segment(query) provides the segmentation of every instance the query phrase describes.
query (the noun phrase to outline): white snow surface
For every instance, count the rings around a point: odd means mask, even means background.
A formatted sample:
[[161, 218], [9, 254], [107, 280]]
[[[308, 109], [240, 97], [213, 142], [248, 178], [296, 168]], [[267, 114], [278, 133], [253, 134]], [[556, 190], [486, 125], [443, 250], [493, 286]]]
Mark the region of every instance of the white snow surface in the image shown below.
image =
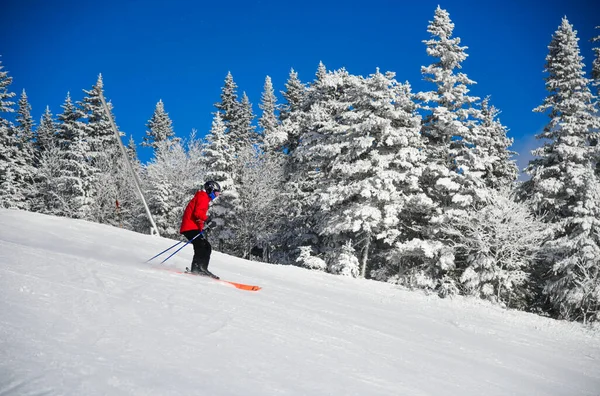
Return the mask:
[[597, 330], [589, 330], [578, 324], [553, 320], [522, 312], [505, 310], [480, 300], [464, 298], [442, 299], [384, 283], [337, 276], [296, 267], [250, 262], [215, 252], [209, 268], [224, 279], [263, 286], [258, 292], [243, 291], [209, 279], [163, 271], [158, 268], [186, 268], [194, 251], [188, 246], [162, 266], [145, 264], [145, 260], [172, 245], [173, 241], [88, 222], [17, 211], [0, 209], [0, 395], [410, 395], [600, 395], [600, 337]]

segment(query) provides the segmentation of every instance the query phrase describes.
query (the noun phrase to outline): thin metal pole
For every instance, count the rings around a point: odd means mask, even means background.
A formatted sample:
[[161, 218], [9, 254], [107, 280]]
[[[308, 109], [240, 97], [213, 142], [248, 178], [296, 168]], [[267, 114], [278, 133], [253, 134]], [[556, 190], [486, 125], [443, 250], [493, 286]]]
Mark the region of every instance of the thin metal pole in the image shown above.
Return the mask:
[[183, 241], [180, 241], [178, 242], [172, 246], [159, 253], [153, 257], [147, 260], [146, 263], [149, 262], [155, 258], [170, 250], [181, 243], [183, 243]]
[[162, 264], [177, 253], [191, 242], [192, 242], [198, 237], [202, 235], [202, 232], [201, 232], [198, 234], [190, 240], [186, 242], [183, 246], [178, 249], [162, 261], [161, 264]]
[[115, 124], [112, 117], [111, 113], [106, 103], [102, 90], [100, 90], [100, 98], [110, 124], [120, 148], [123, 155], [128, 168], [131, 174], [138, 193], [141, 199], [145, 209], [146, 213], [157, 236], [160, 236], [158, 229], [155, 223], [145, 199], [141, 189], [140, 184], [138, 177], [131, 164], [128, 157]]

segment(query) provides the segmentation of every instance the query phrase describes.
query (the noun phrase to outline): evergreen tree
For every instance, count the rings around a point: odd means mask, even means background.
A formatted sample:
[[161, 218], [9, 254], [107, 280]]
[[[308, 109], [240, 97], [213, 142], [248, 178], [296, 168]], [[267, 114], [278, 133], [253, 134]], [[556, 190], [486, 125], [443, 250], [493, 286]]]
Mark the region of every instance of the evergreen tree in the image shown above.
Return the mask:
[[325, 66], [322, 61], [320, 61], [318, 66], [316, 74], [316, 78], [314, 82], [314, 84], [317, 84], [323, 81], [327, 75], [327, 70]]
[[[86, 95], [79, 104], [87, 121], [85, 134], [89, 149], [89, 155], [92, 161], [93, 166], [100, 168], [100, 163], [105, 162], [107, 159], [112, 160], [116, 157], [118, 148], [115, 139], [114, 133], [111, 128], [110, 123], [101, 102], [100, 96], [103, 92], [103, 84], [102, 75], [99, 75], [96, 83], [91, 90], [83, 90]], [[107, 102], [110, 112], [112, 106]]]
[[234, 237], [233, 224], [236, 217], [236, 209], [238, 202], [239, 196], [237, 191], [238, 187], [233, 178], [235, 155], [229, 143], [228, 137], [226, 135], [226, 126], [223, 120], [220, 112], [215, 112], [212, 124], [212, 128], [206, 138], [206, 143], [203, 148], [203, 153], [202, 158], [207, 172], [205, 177], [209, 180], [213, 180], [218, 182], [222, 188], [222, 192], [218, 200], [214, 202], [211, 208], [211, 218], [215, 223], [213, 236], [219, 241], [219, 250], [223, 250], [226, 244], [230, 245]]
[[468, 86], [475, 83], [464, 74], [456, 71], [467, 57], [466, 47], [460, 46], [460, 38], [452, 37], [454, 26], [447, 11], [438, 6], [433, 19], [428, 26], [428, 31], [433, 37], [425, 41], [428, 54], [438, 60], [434, 63], [421, 69], [425, 81], [433, 83], [437, 88], [433, 91], [420, 93], [416, 96], [423, 102], [422, 109], [425, 114], [422, 125], [422, 133], [426, 140], [427, 165], [422, 172], [421, 183], [430, 200], [430, 204], [421, 206], [420, 223], [415, 225], [422, 237], [403, 247], [401, 259], [407, 267], [407, 278], [412, 285], [435, 289], [441, 295], [458, 293], [455, 255], [449, 243], [439, 231], [443, 225], [464, 214], [465, 209], [473, 205], [480, 205], [485, 199], [485, 183], [469, 169], [470, 156], [474, 155], [472, 148], [477, 140], [476, 129], [472, 128], [473, 120], [468, 117], [473, 113], [472, 106], [479, 98], [468, 95]]
[[[22, 193], [20, 184], [15, 173], [15, 166], [9, 166], [2, 170], [2, 178], [0, 181], [0, 208], [7, 208], [16, 209], [20, 207], [25, 198]], [[1, 126], [0, 131], [5, 128], [5, 126]]]
[[238, 107], [238, 111], [235, 118], [230, 122], [229, 127], [228, 139], [234, 152], [241, 152], [248, 146], [257, 143], [259, 137], [255, 130], [253, 123], [255, 116], [252, 109], [252, 106], [246, 93], [244, 92]]
[[85, 116], [72, 102], [68, 92], [65, 101], [62, 106], [63, 112], [57, 116], [59, 121], [56, 137], [56, 144], [52, 145], [47, 155], [42, 157], [40, 168], [47, 168], [44, 172], [42, 178], [45, 206], [51, 210], [50, 214], [83, 219], [88, 218], [90, 202], [92, 194], [91, 190], [93, 183], [94, 171], [90, 164], [88, 154], [88, 144], [85, 132], [86, 125], [80, 120]]
[[341, 268], [345, 265], [353, 266], [354, 260], [349, 260], [349, 245], [360, 257], [360, 274], [365, 277], [368, 261], [374, 261], [370, 256], [377, 250], [376, 241], [386, 239], [388, 246], [398, 239], [399, 217], [410, 200], [415, 198], [419, 192], [418, 179], [422, 166], [420, 123], [410, 91], [410, 87], [397, 84], [392, 73], [383, 74], [378, 71], [366, 79], [350, 75], [346, 71], [340, 70], [323, 76], [319, 85], [333, 94], [328, 101], [320, 101], [309, 111], [309, 118], [318, 120], [313, 129], [314, 133], [304, 135], [298, 151], [305, 161], [309, 161], [322, 175], [316, 191], [319, 197], [318, 205], [320, 216], [318, 227], [319, 233], [326, 237], [327, 245], [336, 247], [331, 251], [327, 251], [325, 255], [330, 271], [358, 275], [357, 270]]
[[152, 118], [148, 121], [147, 126], [146, 136], [144, 136], [142, 146], [157, 149], [159, 143], [166, 140], [173, 140], [175, 134], [173, 130], [171, 118], [170, 120], [168, 113], [165, 112], [162, 100], [160, 100], [157, 104]]
[[262, 102], [259, 107], [263, 112], [261, 117], [259, 120], [259, 125], [262, 129], [263, 137], [266, 143], [268, 137], [274, 133], [278, 125], [278, 121], [275, 112], [277, 105], [271, 79], [268, 75], [265, 80], [264, 88], [262, 96]]
[[234, 156], [228, 141], [226, 134], [226, 126], [223, 120], [220, 112], [215, 112], [212, 124], [212, 128], [206, 138], [206, 143], [203, 149], [203, 158], [207, 171], [207, 178], [216, 181], [221, 185], [222, 189], [227, 190], [233, 188], [233, 176], [232, 178]]
[[289, 77], [285, 85], [286, 91], [281, 92], [287, 102], [283, 107], [280, 112], [280, 120], [282, 121], [287, 118], [290, 113], [299, 109], [303, 100], [306, 91], [306, 87], [301, 82], [298, 77], [298, 73], [292, 68], [290, 72]]
[[[593, 49], [595, 56], [592, 66], [592, 73], [591, 75], [595, 85], [598, 87], [598, 93], [600, 96], [600, 47], [594, 47]], [[592, 42], [596, 43], [600, 43], [600, 34], [593, 38]], [[600, 26], [597, 26], [596, 29], [600, 29]]]
[[[593, 50], [595, 54], [595, 57], [593, 62], [591, 75], [592, 79], [592, 85], [596, 87], [596, 93], [597, 95], [595, 99], [596, 115], [598, 117], [600, 117], [600, 33], [598, 36], [594, 37], [591, 41], [595, 43], [599, 43], [599, 47], [594, 47]], [[592, 139], [592, 145], [596, 146], [600, 146], [600, 130], [597, 130]], [[600, 152], [598, 152], [598, 158], [596, 168], [596, 175], [600, 178]], [[600, 30], [600, 25], [595, 28]]]
[[239, 109], [239, 103], [237, 97], [237, 85], [234, 81], [231, 72], [228, 72], [227, 77], [226, 75], [225, 83], [220, 96], [222, 101], [214, 104], [214, 105], [222, 114], [222, 118], [226, 125], [235, 120], [237, 116]]
[[321, 102], [325, 103], [333, 98], [336, 94], [335, 87], [328, 87], [324, 82], [327, 73], [322, 61], [318, 67], [314, 80], [306, 89], [298, 106], [289, 112], [286, 117], [269, 139], [268, 145], [287, 154], [284, 158], [284, 182], [282, 190], [282, 203], [285, 207], [279, 240], [275, 242], [273, 257], [279, 261], [317, 268], [323, 259], [310, 254], [323, 255], [321, 238], [317, 229], [318, 217], [316, 189], [323, 174], [308, 156], [304, 156], [299, 147], [306, 138], [315, 134], [321, 123], [321, 119], [331, 116], [319, 111]]
[[135, 169], [139, 169], [139, 165], [140, 163], [138, 157], [136, 144], [134, 140], [133, 135], [130, 135], [130, 138], [126, 147], [126, 151], [128, 156], [129, 161], [131, 162], [134, 168]]
[[34, 122], [31, 113], [31, 109], [26, 92], [24, 89], [18, 102], [18, 106], [16, 120], [17, 123], [15, 128], [16, 134], [15, 138], [17, 147], [15, 160], [15, 180], [23, 200], [18, 206], [20, 209], [29, 209], [34, 195], [34, 150], [33, 143], [34, 137], [33, 132]]
[[[102, 104], [100, 96], [103, 92], [102, 76], [100, 75], [96, 83], [91, 90], [83, 90], [87, 95], [80, 104], [87, 121], [85, 130], [89, 162], [94, 172], [90, 189], [89, 210], [88, 219], [97, 222], [110, 224], [114, 226], [124, 226], [131, 223], [131, 219], [124, 217], [131, 216], [135, 199], [135, 193], [125, 161], [118, 146], [115, 135], [110, 124], [109, 117]], [[113, 120], [112, 105], [108, 101], [107, 106]], [[119, 132], [119, 137], [124, 135]]]
[[542, 247], [543, 264], [548, 271], [544, 290], [558, 315], [564, 318], [584, 320], [598, 320], [600, 312], [600, 181], [594, 171], [598, 162], [597, 146], [590, 145], [592, 132], [599, 128], [588, 80], [585, 76], [583, 59], [580, 55], [577, 33], [565, 17], [552, 38], [546, 60], [546, 88], [549, 93], [541, 106], [537, 107], [534, 111], [548, 114], [550, 121], [537, 137], [547, 141], [543, 146], [534, 151], [536, 158], [532, 160], [526, 170], [532, 178], [522, 185], [521, 193], [538, 213], [544, 215], [544, 220], [550, 224], [553, 235]]
[[[1, 70], [5, 69], [0, 60], [0, 113], [4, 113], [15, 112], [13, 107], [15, 103], [9, 100], [11, 98], [15, 96], [14, 92], [9, 91], [9, 87], [12, 83], [12, 77], [8, 77], [8, 72]], [[6, 124], [6, 120], [0, 116], [0, 121]]]
[[5, 117], [3, 113], [7, 113], [14, 112], [14, 102], [8, 100], [16, 95], [8, 89], [12, 82], [12, 77], [9, 77], [7, 72], [2, 71], [3, 67], [0, 62], [0, 207], [7, 208], [18, 208], [25, 199], [20, 190], [18, 176], [19, 170], [16, 161], [18, 154], [18, 145], [15, 128]]
[[29, 141], [33, 140], [34, 121], [31, 115], [31, 111], [32, 109], [30, 104], [25, 90], [23, 90], [20, 98], [18, 102], [18, 107], [16, 119], [17, 124], [17, 128], [18, 134], [22, 137], [21, 140], [24, 141]]
[[56, 146], [63, 148], [68, 147], [71, 141], [76, 140], [76, 137], [82, 137], [85, 141], [85, 123], [82, 121], [85, 116], [82, 110], [74, 105], [68, 91], [64, 104], [60, 107], [63, 109], [63, 113], [57, 116], [59, 122], [57, 127], [56, 135], [54, 141]]
[[48, 105], [45, 111], [40, 120], [39, 126], [35, 129], [35, 141], [34, 146], [36, 154], [39, 156], [45, 151], [49, 149], [53, 145], [55, 145], [55, 140], [57, 137], [57, 131], [58, 127], [53, 115]]
[[[272, 150], [281, 151], [287, 154], [291, 154], [297, 146], [299, 132], [297, 128], [299, 124], [299, 118], [303, 113], [303, 105], [307, 91], [307, 87], [299, 81], [297, 73], [292, 68], [286, 86], [286, 91], [281, 93], [288, 102], [282, 106], [279, 116], [281, 122], [278, 126], [272, 133], [265, 137], [265, 144]], [[293, 119], [289, 120], [290, 117], [294, 117]]]
[[[508, 150], [514, 140], [507, 137], [507, 128], [498, 120], [499, 110], [489, 103], [489, 96], [483, 100], [479, 109], [473, 109], [475, 121], [468, 126], [473, 130], [471, 146], [464, 150], [466, 155], [461, 158], [461, 166], [464, 176], [482, 180], [487, 188], [498, 190], [511, 188], [517, 179], [519, 170], [515, 162], [511, 157], [517, 153]], [[477, 184], [476, 180], [471, 184]], [[489, 193], [483, 193], [482, 197]]]
[[241, 101], [238, 101], [237, 92], [237, 85], [234, 81], [231, 73], [228, 73], [221, 95], [221, 102], [215, 103], [215, 107], [221, 112], [221, 117], [227, 129], [226, 133], [228, 138], [230, 147], [234, 153], [241, 151], [248, 145], [258, 143], [258, 136], [255, 130], [255, 126], [252, 124], [255, 117], [252, 110], [252, 106], [245, 92], [243, 93]]

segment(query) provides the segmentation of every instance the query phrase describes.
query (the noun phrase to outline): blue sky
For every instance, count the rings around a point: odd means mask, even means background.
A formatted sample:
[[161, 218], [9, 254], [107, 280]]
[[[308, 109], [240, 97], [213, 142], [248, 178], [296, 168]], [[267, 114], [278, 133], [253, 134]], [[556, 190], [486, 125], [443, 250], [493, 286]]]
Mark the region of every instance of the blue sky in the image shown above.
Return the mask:
[[[600, 33], [594, 27], [600, 24], [600, 7], [591, 0], [545, 1], [543, 7], [536, 1], [379, 1], [205, 1], [105, 0], [101, 2], [80, 1], [4, 0], [1, 6], [3, 21], [0, 25], [0, 52], [2, 63], [13, 78], [12, 90], [19, 93], [26, 88], [36, 122], [48, 104], [56, 115], [69, 90], [74, 100], [83, 98], [82, 89], [90, 89], [101, 72], [103, 76], [106, 97], [112, 100], [118, 126], [139, 143], [158, 100], [162, 99], [173, 121], [176, 134], [186, 138], [194, 127], [202, 137], [208, 132], [225, 76], [230, 70], [241, 92], [247, 91], [256, 115], [265, 77], [270, 74], [277, 92], [283, 89], [291, 67], [295, 68], [303, 82], [311, 81], [320, 60], [331, 70], [344, 67], [353, 74], [368, 75], [378, 67], [383, 71], [395, 71], [398, 80], [411, 82], [414, 91], [430, 90], [433, 86], [422, 81], [420, 67], [431, 63], [422, 40], [430, 38], [426, 28], [438, 4], [448, 10], [455, 25], [454, 35], [460, 37], [469, 55], [461, 70], [478, 83], [472, 89], [472, 94], [479, 96], [491, 95], [493, 104], [502, 111], [500, 119], [510, 130], [509, 135], [516, 139], [513, 149], [521, 154], [521, 162], [529, 158], [528, 150], [538, 145], [533, 137], [547, 122], [547, 116], [531, 112], [546, 97], [543, 69], [549, 41], [565, 14], [578, 31], [582, 53], [588, 72], [593, 58], [591, 38]], [[151, 155], [147, 149], [139, 149], [140, 157], [144, 162]]]

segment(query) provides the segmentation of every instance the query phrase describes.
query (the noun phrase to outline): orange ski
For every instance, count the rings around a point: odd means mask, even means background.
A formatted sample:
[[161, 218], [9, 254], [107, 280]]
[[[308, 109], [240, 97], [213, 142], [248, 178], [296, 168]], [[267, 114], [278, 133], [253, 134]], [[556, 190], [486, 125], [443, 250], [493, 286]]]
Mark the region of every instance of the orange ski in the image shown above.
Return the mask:
[[263, 289], [259, 286], [245, 284], [229, 281], [218, 279], [211, 278], [210, 276], [199, 275], [184, 271], [172, 269], [164, 268], [158, 268], [160, 269], [180, 274], [185, 274], [194, 276], [198, 276], [214, 280], [215, 281], [231, 285], [237, 288], [242, 290], [253, 291], [257, 291]]
[[232, 285], [237, 288], [239, 289], [251, 291], [257, 291], [261, 289], [261, 287], [259, 286], [243, 284], [229, 281], [221, 280], [215, 280], [217, 281], [226, 283]]

